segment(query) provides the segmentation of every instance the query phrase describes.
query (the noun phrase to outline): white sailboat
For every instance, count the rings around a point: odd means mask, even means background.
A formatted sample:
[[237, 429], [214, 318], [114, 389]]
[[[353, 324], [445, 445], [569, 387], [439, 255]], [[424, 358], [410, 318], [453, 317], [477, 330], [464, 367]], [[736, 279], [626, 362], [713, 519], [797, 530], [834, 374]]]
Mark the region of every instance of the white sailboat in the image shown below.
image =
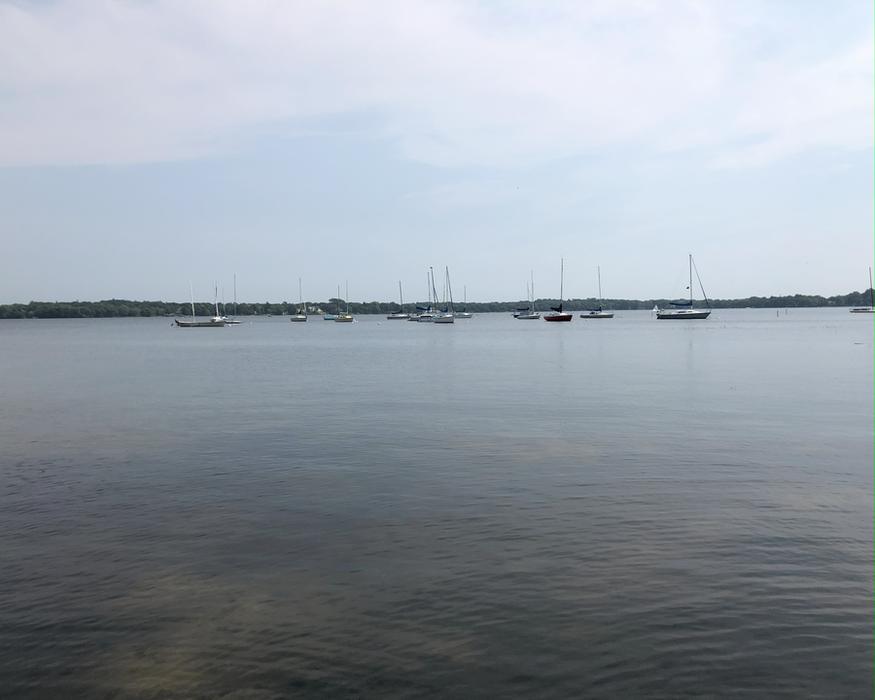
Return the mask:
[[345, 312], [337, 315], [334, 319], [335, 322], [348, 323], [353, 322], [354, 318], [350, 313], [349, 308], [348, 282], [347, 281], [345, 290], [346, 304], [346, 308]]
[[[236, 318], [238, 310], [237, 298], [237, 294], [236, 273], [234, 273], [234, 312], [232, 318], [228, 319], [226, 317], [226, 325], [240, 325], [241, 322]], [[224, 297], [224, 291], [223, 293], [223, 299]], [[223, 305], [224, 307], [224, 300]]]
[[[454, 323], [455, 317], [449, 273], [447, 266], [445, 269], [444, 292], [444, 308], [434, 317], [433, 322], [437, 324], [449, 324]], [[432, 273], [432, 282], [434, 282], [433, 271]]]
[[685, 300], [670, 302], [674, 309], [662, 309], [656, 308], [656, 317], [660, 320], [686, 320], [707, 319], [711, 312], [710, 303], [705, 293], [697, 272], [696, 272], [705, 302], [709, 307], [706, 309], [697, 309], [693, 308], [693, 292], [692, 277], [694, 264], [691, 253], [689, 256], [689, 300]]
[[289, 318], [290, 322], [306, 322], [308, 317], [307, 318], [306, 308], [303, 301], [302, 288], [302, 280], [299, 276], [299, 307], [296, 314], [290, 316]]
[[423, 323], [429, 323], [433, 322], [436, 315], [432, 303], [437, 303], [437, 297], [433, 279], [433, 270], [431, 266], [427, 272], [427, 285], [428, 303], [427, 307], [416, 307], [421, 312], [413, 316], [412, 314], [410, 319]]
[[875, 313], [875, 291], [873, 291], [872, 276], [872, 268], [869, 266], [869, 281], [870, 303], [869, 307], [857, 307], [849, 309], [850, 313]]
[[598, 299], [599, 303], [597, 309], [592, 309], [580, 314], [580, 318], [591, 319], [608, 319], [613, 318], [614, 314], [608, 311], [604, 311], [602, 307], [602, 295], [600, 277], [600, 266], [597, 266], [598, 282]]
[[467, 297], [466, 286], [463, 285], [463, 310], [455, 313], [456, 318], [465, 319], [469, 319], [473, 317], [473, 314], [467, 311]]
[[529, 306], [528, 309], [519, 309], [513, 316], [519, 320], [536, 320], [540, 318], [541, 314], [535, 310], [535, 300], [533, 280], [533, 271], [530, 271], [531, 278], [531, 282], [527, 284], [527, 294], [529, 302]]
[[515, 319], [532, 311], [532, 298], [529, 281], [526, 281], [526, 299], [527, 307], [518, 307], [513, 310], [512, 314]]
[[218, 300], [218, 283], [217, 280], [214, 284], [214, 304], [215, 316], [210, 319], [214, 322], [218, 322], [221, 321], [223, 325], [227, 325], [227, 319], [224, 315], [219, 313]]
[[403, 295], [401, 282], [400, 279], [398, 283], [399, 287], [399, 311], [388, 314], [386, 318], [389, 320], [402, 320], [409, 319], [411, 316], [403, 311]]

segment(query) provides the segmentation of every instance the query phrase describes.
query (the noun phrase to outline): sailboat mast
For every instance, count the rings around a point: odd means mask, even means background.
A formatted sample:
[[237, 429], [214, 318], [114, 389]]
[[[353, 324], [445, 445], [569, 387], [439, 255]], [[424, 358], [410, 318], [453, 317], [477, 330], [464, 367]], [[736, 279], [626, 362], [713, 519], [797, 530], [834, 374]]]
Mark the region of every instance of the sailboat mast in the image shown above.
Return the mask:
[[218, 287], [217, 282], [215, 282], [214, 291], [214, 298], [215, 316], [217, 317], [219, 316], [218, 303]]
[[345, 287], [346, 309], [346, 314], [349, 315], [349, 310], [348, 285], [348, 281], [346, 281], [345, 283]]
[[436, 289], [434, 276], [433, 267], [430, 266], [429, 271], [430, 274], [431, 292], [435, 305], [439, 304], [438, 303], [438, 299]]
[[534, 313], [535, 309], [535, 297], [533, 279], [533, 270], [530, 270], [531, 284], [530, 282], [531, 298], [531, 312]]
[[597, 266], [598, 284], [599, 300], [599, 304], [601, 307], [602, 299], [602, 295], [600, 279], [600, 266]]
[[693, 303], [692, 280], [692, 257], [689, 253], [689, 280], [690, 302], [690, 308], [692, 308]]
[[454, 308], [449, 271], [448, 272], [448, 265], [445, 269], [446, 279], [446, 284], [449, 300], [449, 308], [451, 313], [454, 313]]
[[870, 265], [869, 270], [870, 292], [870, 307], [875, 307], [875, 290], [873, 290], [872, 275], [872, 269]]
[[236, 317], [238, 313], [237, 292], [236, 277], [236, 273], [234, 273], [234, 313], [235, 317]]
[[190, 283], [190, 298], [191, 302], [192, 318], [193, 322], [195, 319], [195, 307], [193, 295], [193, 286], [191, 282]]
[[403, 312], [403, 299], [402, 284], [400, 280], [399, 281], [399, 287], [400, 311]]
[[564, 258], [561, 258], [560, 284], [560, 307], [562, 303], [564, 292]]

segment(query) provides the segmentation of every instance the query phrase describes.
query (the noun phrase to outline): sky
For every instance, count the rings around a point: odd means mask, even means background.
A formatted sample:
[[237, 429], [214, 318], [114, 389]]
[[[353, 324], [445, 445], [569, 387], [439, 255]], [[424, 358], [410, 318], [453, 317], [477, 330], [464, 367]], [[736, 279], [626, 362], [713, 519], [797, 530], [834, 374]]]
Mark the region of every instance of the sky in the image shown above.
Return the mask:
[[107, 298], [187, 300], [191, 283], [198, 299], [211, 299], [215, 282], [230, 301], [235, 273], [240, 301], [295, 301], [300, 276], [307, 300], [325, 300], [347, 284], [352, 301], [397, 299], [399, 279], [407, 301], [426, 298], [426, 269], [449, 267], [455, 295], [478, 301], [522, 299], [531, 273], [537, 296], [558, 297], [560, 260], [565, 259], [565, 297], [595, 296], [598, 265], [606, 298], [659, 298], [685, 295], [688, 252], [693, 254], [709, 298], [808, 293], [831, 295], [866, 289], [873, 255], [873, 64], [873, 6], [870, 1], [621, 0], [502, 2], [400, 0], [384, 2], [188, 0], [10, 0], [0, 7], [0, 303]]

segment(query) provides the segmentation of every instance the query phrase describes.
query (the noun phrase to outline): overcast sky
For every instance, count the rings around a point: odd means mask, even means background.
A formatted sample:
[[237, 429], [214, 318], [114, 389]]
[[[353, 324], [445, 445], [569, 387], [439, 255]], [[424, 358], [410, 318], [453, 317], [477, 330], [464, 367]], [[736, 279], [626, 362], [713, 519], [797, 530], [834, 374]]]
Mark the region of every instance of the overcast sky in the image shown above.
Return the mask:
[[235, 271], [241, 301], [296, 300], [299, 275], [308, 299], [326, 299], [348, 279], [351, 300], [394, 299], [401, 278], [407, 299], [424, 298], [426, 268], [449, 266], [456, 295], [478, 300], [522, 298], [532, 268], [538, 296], [558, 296], [560, 256], [566, 260], [566, 296], [594, 296], [598, 264], [606, 297], [650, 298], [683, 295], [688, 252], [693, 252], [709, 297], [807, 293], [832, 294], [865, 289], [873, 252], [873, 13], [872, 2], [617, 1], [523, 2], [369, 2], [64, 0], [31, 2], [0, 3], [0, 302], [122, 298], [186, 300], [191, 280], [199, 299], [211, 298], [214, 279], [230, 294]]

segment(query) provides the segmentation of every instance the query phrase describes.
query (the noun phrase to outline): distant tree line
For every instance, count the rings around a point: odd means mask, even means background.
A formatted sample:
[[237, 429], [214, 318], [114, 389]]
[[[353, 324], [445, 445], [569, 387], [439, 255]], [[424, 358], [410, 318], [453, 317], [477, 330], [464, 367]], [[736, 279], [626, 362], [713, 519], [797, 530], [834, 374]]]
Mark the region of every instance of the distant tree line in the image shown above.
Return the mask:
[[[12, 304], [0, 305], [0, 319], [51, 318], [89, 318], [179, 316], [191, 316], [191, 303], [110, 299], [99, 301], [41, 302], [32, 301], [26, 304]], [[799, 294], [786, 296], [752, 297], [737, 299], [718, 299], [709, 301], [712, 308], [774, 308], [863, 306], [869, 304], [871, 293], [867, 290], [829, 297]], [[243, 316], [292, 314], [297, 312], [300, 304], [284, 301], [280, 303], [239, 303], [235, 315]], [[528, 308], [528, 301], [515, 301], [471, 302], [454, 305], [457, 310], [464, 309], [473, 312], [510, 312], [518, 308]], [[666, 299], [632, 300], [626, 299], [604, 299], [601, 303], [602, 308], [617, 310], [650, 310], [656, 305], [664, 308], [671, 301]], [[400, 309], [396, 302], [349, 302], [349, 311], [357, 315], [389, 313]], [[328, 301], [306, 302], [308, 313], [333, 312], [346, 309], [346, 300], [331, 297]], [[591, 309], [600, 306], [596, 298], [564, 300], [564, 307], [569, 310]], [[206, 302], [196, 302], [195, 315], [205, 317], [214, 315], [214, 304]], [[541, 311], [558, 304], [558, 299], [538, 299], [535, 306]], [[405, 311], [411, 311], [414, 305], [426, 306], [426, 302], [415, 302], [404, 306]], [[233, 305], [229, 304], [221, 312], [227, 315], [234, 315]]]

